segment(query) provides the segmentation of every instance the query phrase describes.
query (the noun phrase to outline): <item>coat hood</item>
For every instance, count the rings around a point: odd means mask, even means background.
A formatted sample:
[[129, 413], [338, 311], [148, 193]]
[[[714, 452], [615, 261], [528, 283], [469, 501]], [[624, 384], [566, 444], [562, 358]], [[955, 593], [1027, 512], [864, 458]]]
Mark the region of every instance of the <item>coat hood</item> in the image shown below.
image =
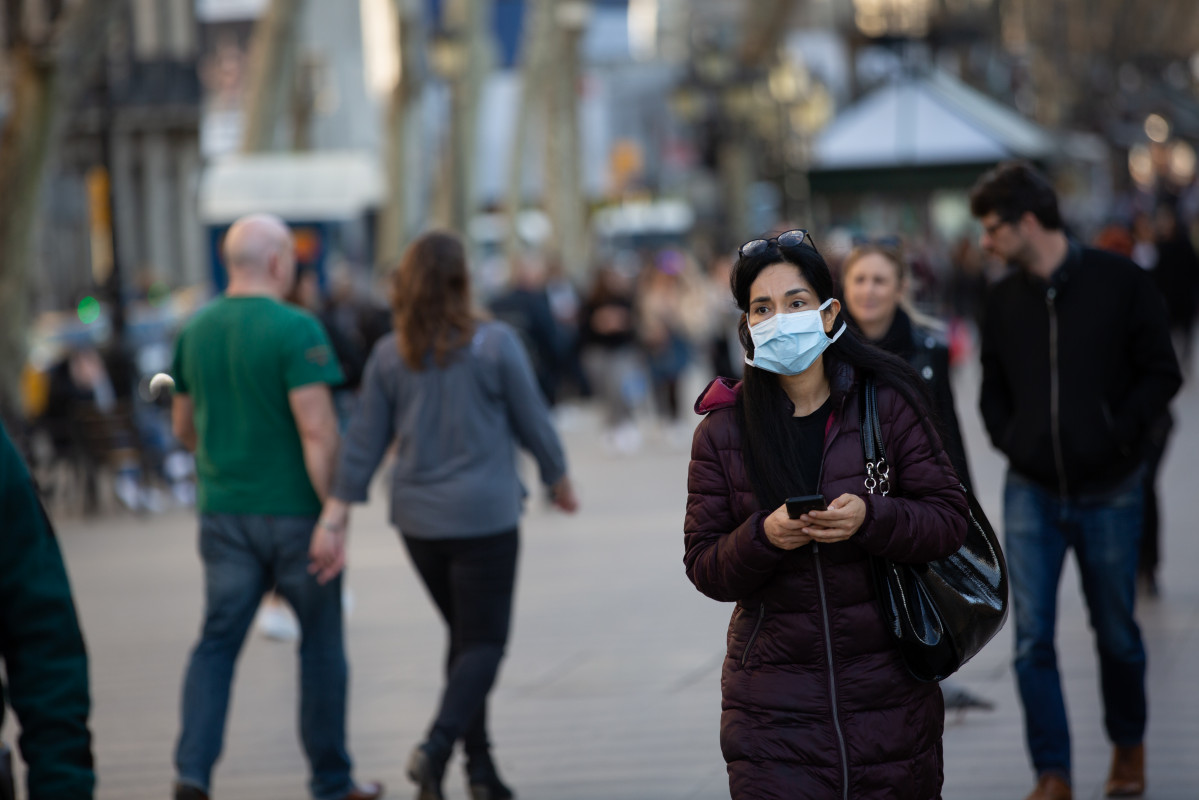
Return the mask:
[[718, 377], [711, 381], [697, 399], [694, 405], [694, 412], [700, 415], [704, 415], [716, 409], [731, 407], [735, 405], [737, 397], [741, 390], [741, 382], [728, 378]]

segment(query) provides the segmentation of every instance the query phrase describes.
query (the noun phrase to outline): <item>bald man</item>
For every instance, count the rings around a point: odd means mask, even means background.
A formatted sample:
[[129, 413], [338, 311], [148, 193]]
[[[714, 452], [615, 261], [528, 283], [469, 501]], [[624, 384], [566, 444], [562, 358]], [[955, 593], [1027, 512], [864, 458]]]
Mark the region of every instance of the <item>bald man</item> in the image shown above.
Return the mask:
[[183, 685], [181, 731], [175, 754], [175, 800], [207, 800], [212, 770], [221, 752], [234, 665], [263, 594], [273, 585], [295, 610], [303, 636], [300, 648], [300, 737], [311, 771], [309, 790], [315, 800], [369, 800], [383, 795], [379, 784], [354, 784], [345, 739], [347, 668], [343, 639], [340, 578], [320, 584], [309, 571], [310, 548], [326, 546], [330, 537], [314, 537], [317, 519], [330, 482], [338, 440], [330, 387], [343, 378], [323, 328], [313, 316], [281, 301], [294, 281], [295, 263], [291, 233], [282, 219], [256, 214], [236, 221], [227, 234], [223, 249], [230, 280], [225, 295], [201, 310], [185, 327], [177, 340], [172, 371], [176, 384], [171, 417], [176, 437], [195, 453], [198, 479], [199, 549], [204, 569], [206, 607], [200, 640], [192, 652]]

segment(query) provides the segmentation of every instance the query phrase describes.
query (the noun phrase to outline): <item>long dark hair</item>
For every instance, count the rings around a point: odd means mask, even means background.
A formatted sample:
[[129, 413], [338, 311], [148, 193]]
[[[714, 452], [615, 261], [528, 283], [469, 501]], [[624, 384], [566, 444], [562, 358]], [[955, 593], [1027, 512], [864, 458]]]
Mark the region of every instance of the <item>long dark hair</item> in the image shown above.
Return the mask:
[[[775, 373], [747, 365], [737, 403], [738, 416], [743, 434], [743, 455], [749, 479], [762, 508], [772, 510], [798, 491], [796, 476], [800, 475], [800, 448], [795, 427], [790, 422], [792, 406]], [[923, 381], [905, 360], [862, 341], [850, 326], [823, 354], [823, 368], [830, 382], [842, 364], [851, 366], [859, 380], [872, 375], [878, 384], [892, 386], [916, 411], [932, 442], [939, 441], [934, 429], [928, 421], [930, 404]], [[814, 247], [803, 244], [792, 247], [781, 247], [772, 239], [768, 247], [750, 256], [739, 256], [730, 277], [730, 286], [735, 302], [742, 312], [738, 337], [751, 360], [754, 352], [747, 314], [752, 283], [764, 269], [775, 264], [786, 263], [796, 267], [822, 303], [834, 296], [834, 282], [826, 262]], [[834, 322], [833, 331], [839, 330], [847, 315], [843, 311]], [[818, 487], [805, 487], [815, 492]]]
[[413, 370], [422, 370], [429, 355], [437, 366], [444, 368], [453, 352], [469, 342], [478, 319], [471, 306], [469, 278], [464, 247], [460, 239], [452, 234], [434, 231], [422, 235], [407, 248], [398, 267], [391, 275], [391, 300], [398, 347], [405, 362]]

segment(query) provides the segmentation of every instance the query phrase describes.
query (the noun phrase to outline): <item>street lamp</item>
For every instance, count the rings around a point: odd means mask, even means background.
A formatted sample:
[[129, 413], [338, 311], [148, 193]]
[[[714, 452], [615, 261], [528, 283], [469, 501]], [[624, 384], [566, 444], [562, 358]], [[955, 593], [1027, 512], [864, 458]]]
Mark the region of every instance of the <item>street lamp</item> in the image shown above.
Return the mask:
[[855, 24], [864, 35], [871, 38], [880, 38], [886, 36], [910, 38], [920, 38], [927, 34], [931, 0], [853, 0], [855, 12]]

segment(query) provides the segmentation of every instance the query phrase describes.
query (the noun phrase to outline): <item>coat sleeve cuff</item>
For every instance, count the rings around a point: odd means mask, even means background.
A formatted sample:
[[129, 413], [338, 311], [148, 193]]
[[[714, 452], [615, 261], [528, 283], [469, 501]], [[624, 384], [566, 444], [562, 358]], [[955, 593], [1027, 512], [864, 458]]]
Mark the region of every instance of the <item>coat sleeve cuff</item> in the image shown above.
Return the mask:
[[893, 524], [893, 516], [887, 513], [887, 504], [883, 503], [880, 509], [879, 496], [871, 494], [863, 495], [866, 508], [866, 514], [862, 524], [855, 535], [859, 542], [867, 544], [877, 537], [878, 533], [882, 530], [887, 529]]
[[767, 513], [760, 511], [754, 513], [737, 531], [736, 547], [737, 557], [745, 566], [755, 570], [772, 569], [786, 551], [771, 543], [765, 533], [764, 523]]

